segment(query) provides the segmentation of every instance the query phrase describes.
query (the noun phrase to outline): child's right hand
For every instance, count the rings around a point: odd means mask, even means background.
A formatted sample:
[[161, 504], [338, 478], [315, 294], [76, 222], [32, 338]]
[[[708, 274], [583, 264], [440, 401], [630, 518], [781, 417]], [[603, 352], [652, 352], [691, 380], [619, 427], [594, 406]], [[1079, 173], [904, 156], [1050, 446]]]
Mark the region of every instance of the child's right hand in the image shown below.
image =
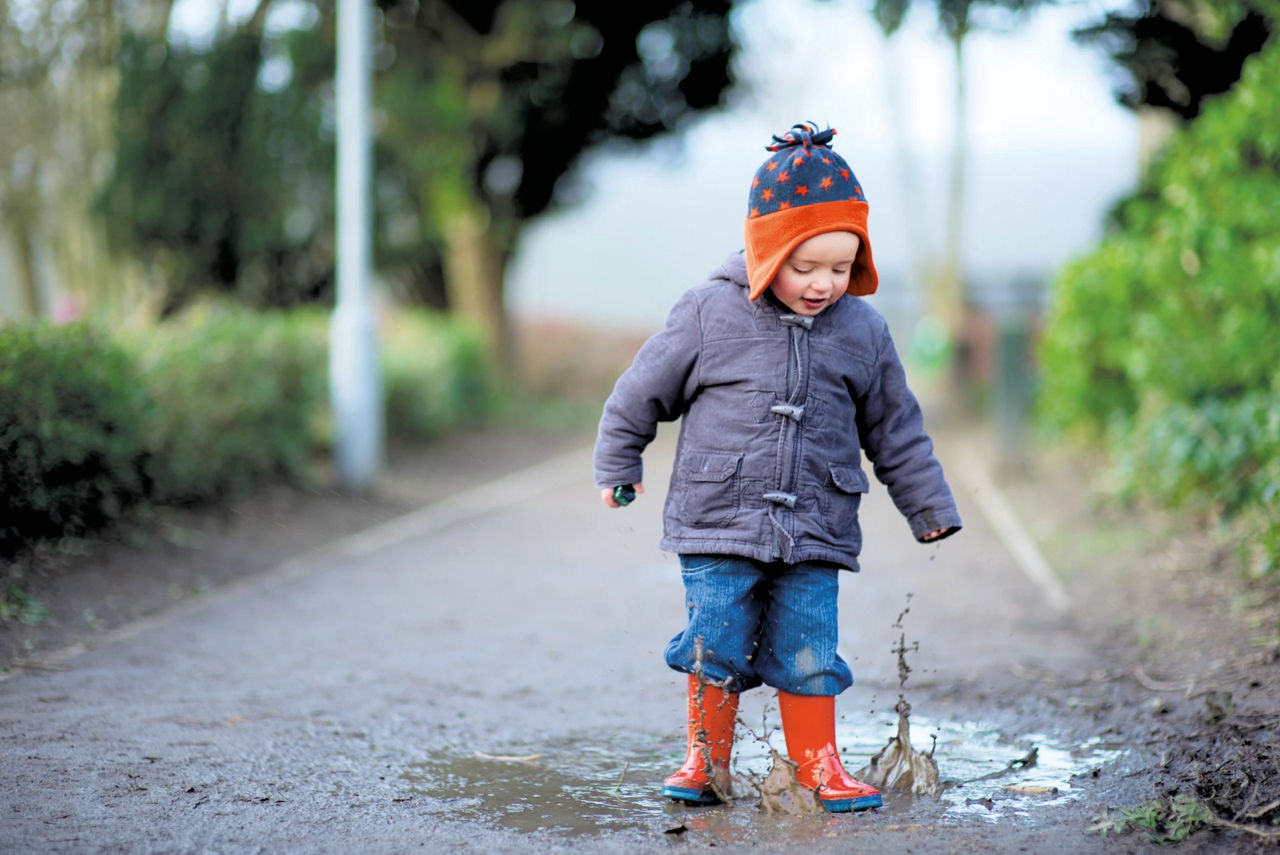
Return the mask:
[[[610, 487], [602, 488], [601, 496], [604, 503], [611, 508], [619, 508], [624, 506], [615, 500], [613, 494], [615, 488]], [[643, 483], [636, 483], [631, 485], [638, 495], [644, 493]]]

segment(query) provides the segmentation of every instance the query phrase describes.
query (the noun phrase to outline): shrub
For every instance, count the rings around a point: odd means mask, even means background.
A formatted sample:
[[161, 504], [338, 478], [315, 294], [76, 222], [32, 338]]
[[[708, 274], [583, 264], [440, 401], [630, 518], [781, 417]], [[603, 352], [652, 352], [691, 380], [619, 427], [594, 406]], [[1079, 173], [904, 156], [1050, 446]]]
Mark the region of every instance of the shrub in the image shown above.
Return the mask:
[[1041, 351], [1044, 366], [1041, 411], [1046, 422], [1060, 428], [1083, 428], [1108, 440], [1129, 493], [1150, 496], [1166, 504], [1206, 506], [1236, 519], [1263, 551], [1255, 566], [1275, 569], [1280, 560], [1280, 344], [1280, 140], [1280, 47], [1274, 45], [1248, 62], [1240, 83], [1176, 138], [1145, 179], [1143, 189], [1116, 208], [1114, 231], [1095, 253], [1069, 266], [1055, 282], [1055, 301]]
[[160, 504], [189, 504], [236, 495], [272, 478], [298, 479], [317, 447], [312, 428], [323, 404], [327, 364], [319, 312], [265, 313], [205, 308], [158, 327], [135, 341], [134, 355], [154, 409], [148, 432], [150, 498]]
[[1043, 419], [1058, 429], [1074, 426], [1087, 430], [1096, 438], [1113, 419], [1129, 419], [1137, 410], [1139, 395], [1127, 371], [1132, 323], [1146, 300], [1142, 280], [1133, 276], [1142, 252], [1136, 241], [1120, 236], [1107, 241], [1091, 256], [1070, 265], [1059, 275], [1054, 287], [1055, 307], [1041, 344], [1042, 377], [1039, 404]]
[[433, 438], [449, 428], [478, 420], [488, 412], [493, 400], [493, 386], [481, 334], [477, 329], [446, 316], [422, 309], [405, 309], [388, 316], [380, 328], [380, 357], [386, 405], [387, 434], [390, 439], [413, 442]]
[[[10, 556], [30, 541], [91, 533], [138, 504], [190, 505], [232, 497], [273, 480], [301, 480], [314, 456], [327, 445], [328, 313], [318, 310], [262, 313], [205, 305], [162, 325], [115, 339], [106, 330], [85, 324], [0, 327], [0, 555]], [[390, 438], [417, 442], [486, 415], [493, 395], [480, 335], [453, 319], [425, 311], [407, 311], [391, 316], [383, 326], [381, 348]]]
[[143, 498], [145, 491], [147, 397], [128, 355], [99, 330], [86, 324], [63, 326], [41, 325], [0, 327], [0, 555], [11, 556], [28, 540], [86, 533], [107, 524]]

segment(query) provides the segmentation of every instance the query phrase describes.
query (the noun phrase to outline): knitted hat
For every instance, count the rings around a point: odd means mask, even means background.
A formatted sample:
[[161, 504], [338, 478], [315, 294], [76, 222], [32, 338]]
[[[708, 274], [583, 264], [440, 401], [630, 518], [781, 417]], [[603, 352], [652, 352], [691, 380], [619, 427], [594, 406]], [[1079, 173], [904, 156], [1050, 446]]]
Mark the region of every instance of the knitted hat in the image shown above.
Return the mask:
[[848, 295], [865, 296], [876, 292], [878, 280], [867, 231], [869, 207], [861, 187], [847, 163], [829, 147], [836, 130], [818, 131], [815, 123], [798, 124], [766, 148], [773, 153], [756, 172], [749, 197], [749, 208], [745, 226], [745, 249], [750, 299], [755, 301], [772, 282], [780, 267], [800, 243], [823, 232], [850, 231], [861, 238], [861, 246], [850, 276]]

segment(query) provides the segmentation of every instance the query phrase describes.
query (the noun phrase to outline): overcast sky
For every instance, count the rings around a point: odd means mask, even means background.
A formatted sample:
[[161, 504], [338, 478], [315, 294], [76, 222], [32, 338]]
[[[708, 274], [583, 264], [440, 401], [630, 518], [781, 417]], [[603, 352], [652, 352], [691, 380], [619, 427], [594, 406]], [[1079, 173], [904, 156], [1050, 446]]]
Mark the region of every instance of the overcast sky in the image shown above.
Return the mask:
[[[746, 85], [731, 109], [697, 123], [682, 142], [593, 158], [581, 174], [589, 194], [580, 206], [542, 218], [531, 226], [509, 271], [510, 304], [518, 314], [559, 315], [629, 326], [656, 327], [679, 294], [699, 281], [732, 250], [740, 248], [748, 184], [772, 135], [805, 118], [838, 128], [835, 148], [851, 163], [871, 203], [870, 236], [887, 289], [882, 301], [915, 297], [906, 272], [939, 253], [953, 130], [953, 68], [949, 44], [938, 32], [930, 3], [921, 3], [902, 31], [886, 43], [862, 3], [806, 0], [754, 0], [735, 19], [745, 47], [740, 68]], [[1132, 114], [1114, 103], [1104, 56], [1071, 42], [1071, 28], [1100, 17], [1105, 5], [1085, 3], [1042, 9], [1005, 33], [977, 33], [966, 42], [971, 162], [965, 210], [965, 266], [979, 280], [1022, 274], [1043, 276], [1097, 241], [1106, 209], [1137, 180], [1137, 124]]]

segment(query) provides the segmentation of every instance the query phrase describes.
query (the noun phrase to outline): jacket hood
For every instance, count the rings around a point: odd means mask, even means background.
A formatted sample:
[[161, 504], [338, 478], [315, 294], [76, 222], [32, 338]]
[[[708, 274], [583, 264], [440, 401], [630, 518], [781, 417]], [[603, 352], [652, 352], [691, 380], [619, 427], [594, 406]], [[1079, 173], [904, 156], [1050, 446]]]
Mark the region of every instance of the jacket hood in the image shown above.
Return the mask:
[[731, 253], [710, 275], [709, 279], [717, 279], [729, 281], [744, 288], [749, 288], [748, 275], [744, 251], [739, 250]]

